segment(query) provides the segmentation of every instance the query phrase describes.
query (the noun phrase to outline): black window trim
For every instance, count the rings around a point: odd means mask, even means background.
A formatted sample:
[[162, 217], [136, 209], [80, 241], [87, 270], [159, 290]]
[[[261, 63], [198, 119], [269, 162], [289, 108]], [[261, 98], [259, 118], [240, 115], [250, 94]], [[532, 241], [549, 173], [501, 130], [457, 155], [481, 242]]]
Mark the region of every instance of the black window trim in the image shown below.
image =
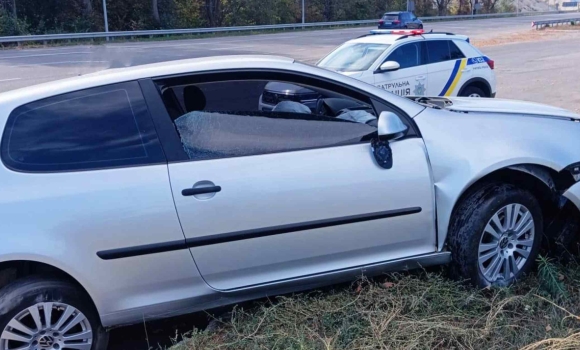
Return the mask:
[[[369, 100], [374, 108], [387, 106], [382, 111], [389, 109], [402, 118], [409, 127], [407, 134], [403, 139], [421, 137], [418, 127], [412, 118], [399, 108], [384, 100], [377, 101], [376, 97], [354, 87], [332, 80], [299, 72], [277, 69], [260, 68], [256, 69], [249, 68], [247, 69], [228, 69], [193, 72], [149, 78], [139, 80], [145, 100], [150, 112], [162, 146], [166, 155], [168, 163], [203, 161], [208, 160], [191, 160], [183, 148], [176, 128], [170, 117], [161, 95], [160, 83], [164, 81], [175, 81], [177, 86], [179, 80], [191, 82], [193, 77], [201, 77], [200, 82], [220, 81], [208, 77], [216, 75], [229, 75], [255, 73], [290, 75], [296, 78], [302, 77], [306, 80], [310, 79], [340, 87], [345, 90], [364, 96]], [[313, 149], [353, 146], [349, 145], [335, 145], [320, 147], [305, 148], [298, 150], [291, 150], [279, 152], [259, 154], [260, 155], [305, 151]], [[280, 79], [287, 82], [300, 84], [298, 79], [291, 81]], [[344, 95], [361, 99], [348, 94]], [[222, 81], [228, 81], [225, 77]]]
[[[164, 152], [163, 144], [157, 133], [157, 142], [160, 147], [164, 157], [163, 160], [139, 164], [129, 164], [82, 168], [76, 169], [54, 170], [28, 170], [13, 167], [4, 157], [4, 150], [9, 139], [6, 135], [9, 124], [12, 118], [12, 113], [19, 108], [42, 100], [62, 96], [69, 94], [92, 90], [96, 88], [104, 88], [113, 87], [110, 91], [125, 90], [118, 88], [119, 84], [138, 83], [136, 80], [129, 80], [109, 84], [93, 86], [77, 90], [70, 91], [52, 95], [24, 103], [15, 107], [10, 111], [2, 132], [0, 134], [0, 160], [5, 168], [14, 172], [28, 174], [50, 174], [73, 173], [105, 170], [118, 169], [122, 169], [162, 165], [168, 165], [167, 158]], [[142, 90], [138, 84], [137, 86], [138, 90], [142, 95], [143, 102], [147, 108], [146, 113], [152, 122], [155, 126], [155, 121], [150, 112], [147, 104], [147, 100]]]

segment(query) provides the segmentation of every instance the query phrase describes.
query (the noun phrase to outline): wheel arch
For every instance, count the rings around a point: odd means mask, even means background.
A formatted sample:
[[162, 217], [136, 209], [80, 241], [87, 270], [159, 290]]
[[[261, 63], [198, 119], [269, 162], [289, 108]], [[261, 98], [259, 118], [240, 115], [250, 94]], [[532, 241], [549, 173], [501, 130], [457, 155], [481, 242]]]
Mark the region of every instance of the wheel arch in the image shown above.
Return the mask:
[[488, 81], [480, 77], [470, 78], [467, 82], [465, 82], [461, 88], [458, 93], [458, 96], [462, 96], [463, 92], [470, 86], [475, 86], [481, 89], [485, 92], [487, 96], [485, 97], [491, 97], [492, 91], [491, 85], [490, 85]]
[[[569, 205], [568, 201], [561, 195], [565, 190], [573, 185], [574, 181], [570, 173], [564, 170], [559, 171], [545, 165], [533, 164], [515, 164], [496, 169], [485, 174], [463, 188], [453, 205], [450, 217], [445, 234], [445, 237], [441, 240], [442, 246], [446, 245], [448, 240], [450, 227], [457, 209], [464, 199], [483, 186], [490, 183], [495, 182], [507, 183], [530, 192], [538, 199], [544, 215], [546, 224], [550, 222], [550, 218], [555, 217], [564, 207]], [[574, 206], [576, 214], [580, 215], [580, 210]]]
[[14, 259], [8, 260], [0, 261], [0, 289], [15, 281], [31, 276], [54, 277], [72, 284], [84, 293], [90, 301], [93, 307], [98, 311], [96, 304], [91, 294], [80, 281], [68, 272], [61, 268], [41, 261], [28, 259]]

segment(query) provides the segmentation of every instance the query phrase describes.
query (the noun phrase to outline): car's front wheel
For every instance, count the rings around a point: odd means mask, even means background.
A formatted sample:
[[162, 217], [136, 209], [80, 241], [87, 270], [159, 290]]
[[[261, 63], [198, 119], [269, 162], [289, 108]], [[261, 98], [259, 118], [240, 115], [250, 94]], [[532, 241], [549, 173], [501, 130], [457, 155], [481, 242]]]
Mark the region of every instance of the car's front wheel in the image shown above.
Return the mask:
[[102, 329], [98, 316], [94, 307], [83, 291], [73, 285], [64, 281], [32, 277], [19, 280], [4, 288], [0, 293], [0, 350], [24, 349], [51, 350], [69, 349], [88, 350], [95, 350], [106, 349], [108, 337], [106, 332]]
[[473, 191], [465, 197], [454, 212], [449, 233], [449, 246], [451, 250], [453, 259], [452, 268], [455, 275], [481, 287], [492, 285], [503, 286], [510, 285], [528, 271], [533, 265], [540, 247], [542, 236], [543, 220], [540, 206], [536, 198], [529, 192], [507, 184], [490, 184]]

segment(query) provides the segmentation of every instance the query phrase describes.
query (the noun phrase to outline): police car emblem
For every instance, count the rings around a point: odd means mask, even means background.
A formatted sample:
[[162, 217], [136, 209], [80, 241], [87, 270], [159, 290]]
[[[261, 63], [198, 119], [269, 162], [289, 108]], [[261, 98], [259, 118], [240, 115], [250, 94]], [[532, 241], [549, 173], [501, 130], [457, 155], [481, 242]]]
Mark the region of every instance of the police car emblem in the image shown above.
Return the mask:
[[422, 83], [418, 83], [415, 87], [414, 91], [414, 95], [419, 96], [421, 96], [425, 94], [425, 87]]

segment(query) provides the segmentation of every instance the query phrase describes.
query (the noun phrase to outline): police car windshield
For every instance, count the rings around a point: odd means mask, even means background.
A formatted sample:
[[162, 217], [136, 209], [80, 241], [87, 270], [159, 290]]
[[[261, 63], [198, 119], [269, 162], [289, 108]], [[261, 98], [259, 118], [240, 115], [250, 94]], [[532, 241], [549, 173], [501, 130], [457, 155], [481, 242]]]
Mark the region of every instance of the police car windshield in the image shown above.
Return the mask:
[[346, 43], [331, 53], [319, 62], [318, 66], [328, 69], [335, 70], [341, 72], [346, 72], [363, 71], [367, 70], [390, 45], [386, 44], [366, 43]]

